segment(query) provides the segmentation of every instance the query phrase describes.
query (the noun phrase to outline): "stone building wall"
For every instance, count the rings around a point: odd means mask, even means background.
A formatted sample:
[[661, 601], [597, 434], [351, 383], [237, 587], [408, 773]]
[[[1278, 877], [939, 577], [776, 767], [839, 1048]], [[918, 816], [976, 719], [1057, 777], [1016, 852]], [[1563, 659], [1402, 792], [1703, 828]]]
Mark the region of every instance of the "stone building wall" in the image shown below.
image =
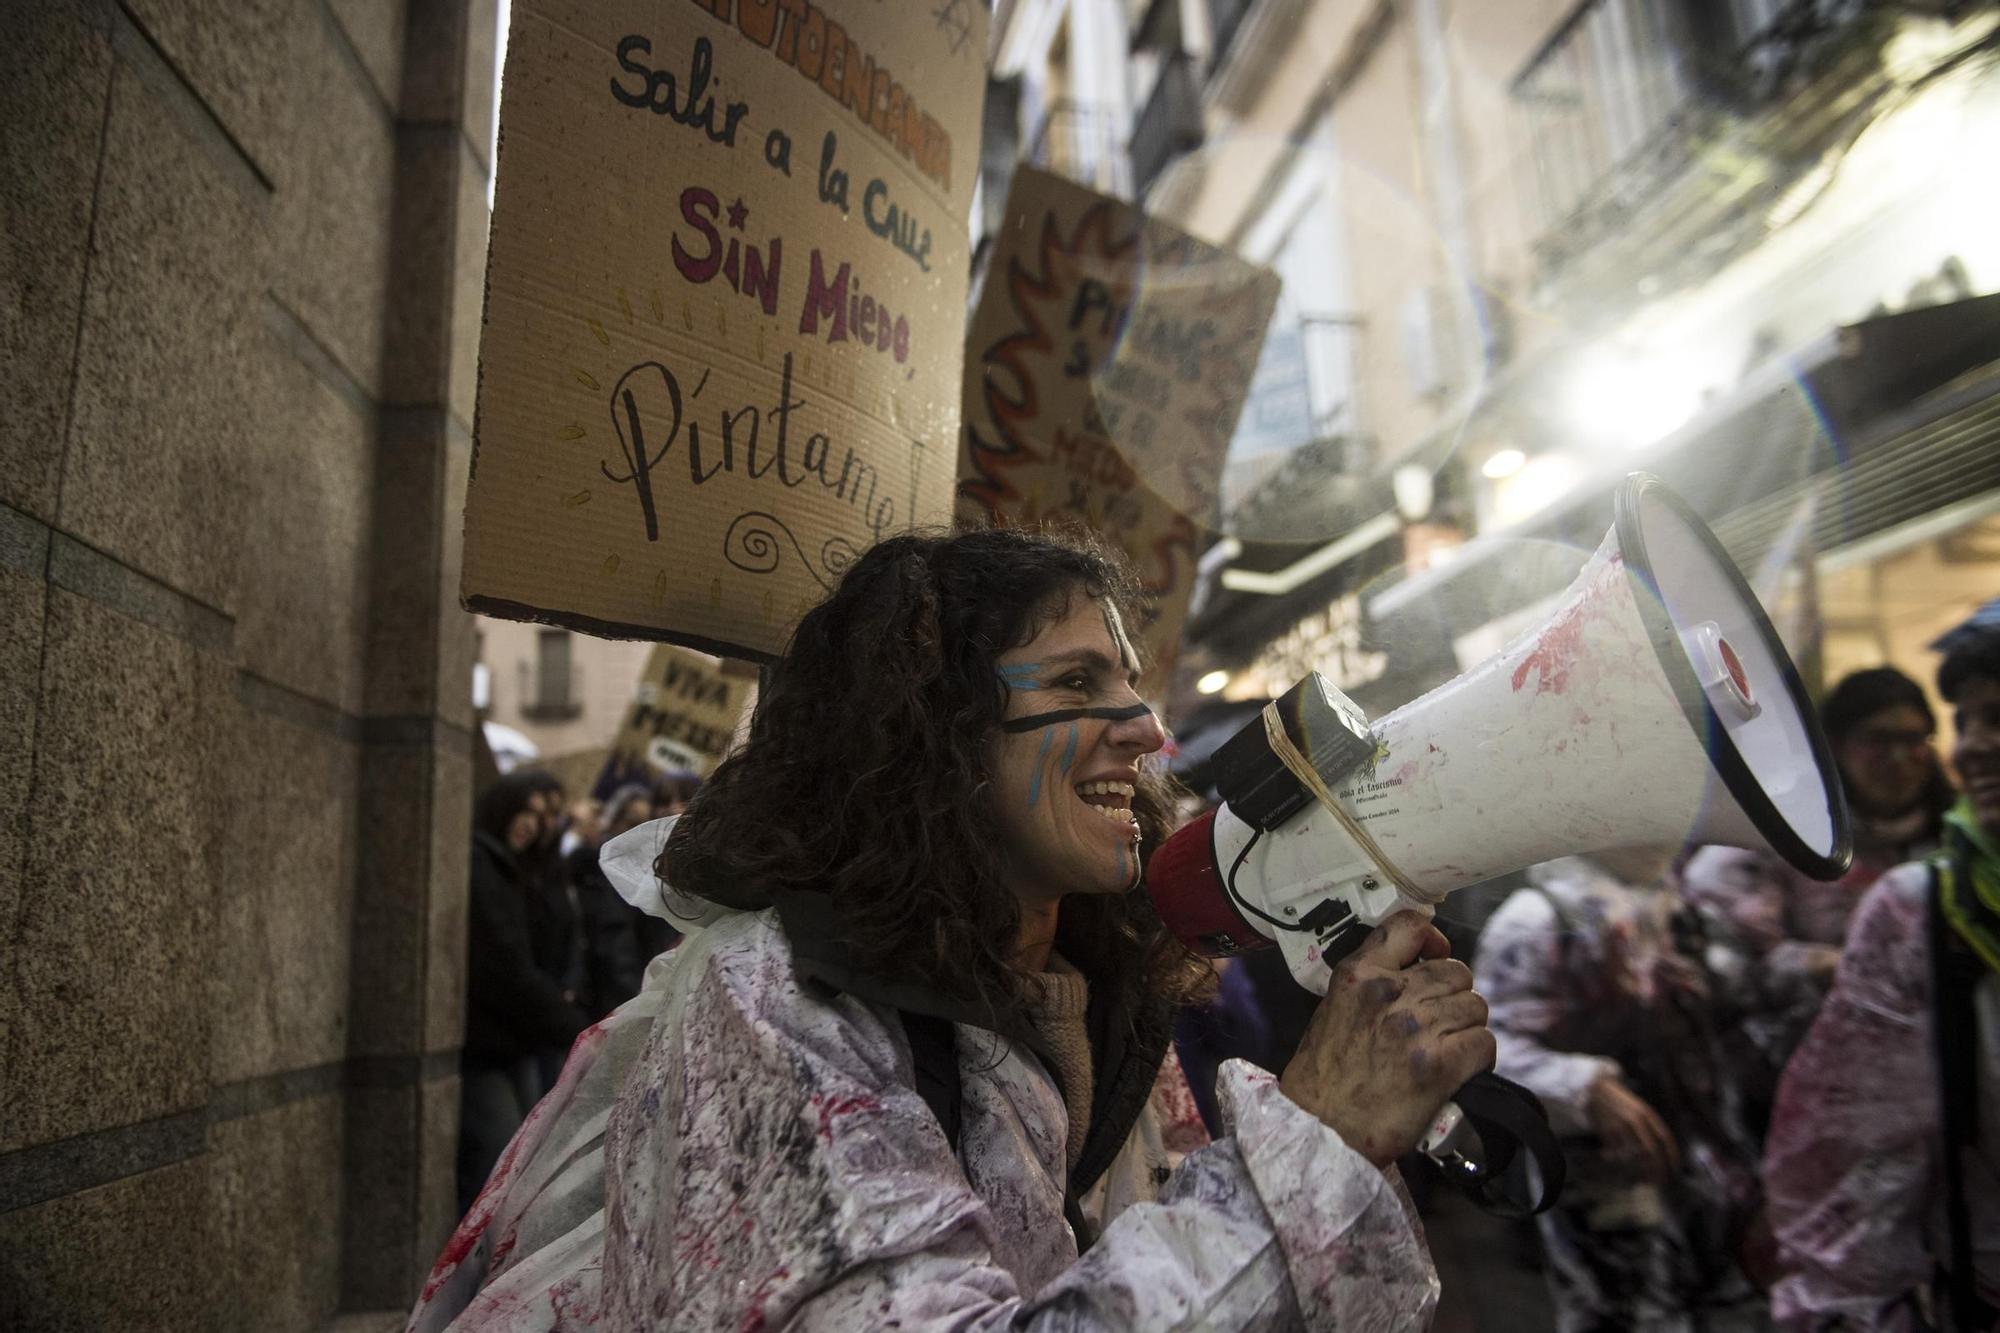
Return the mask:
[[451, 1223], [470, 770], [470, 620], [456, 608], [458, 517], [469, 453], [484, 254], [494, 31], [493, 0], [15, 0], [0, 51], [0, 911], [0, 1328], [317, 1330], [406, 1304]]

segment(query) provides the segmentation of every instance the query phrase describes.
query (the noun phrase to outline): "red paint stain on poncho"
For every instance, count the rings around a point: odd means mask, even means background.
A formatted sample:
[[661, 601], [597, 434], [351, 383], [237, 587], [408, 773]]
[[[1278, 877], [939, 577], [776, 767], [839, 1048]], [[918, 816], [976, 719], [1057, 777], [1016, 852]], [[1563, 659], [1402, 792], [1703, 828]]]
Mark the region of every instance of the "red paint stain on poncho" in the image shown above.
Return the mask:
[[831, 1097], [815, 1093], [811, 1100], [818, 1110], [818, 1137], [830, 1141], [832, 1122], [835, 1117], [860, 1112], [878, 1111], [880, 1104], [876, 1098], [865, 1094], [848, 1097]]

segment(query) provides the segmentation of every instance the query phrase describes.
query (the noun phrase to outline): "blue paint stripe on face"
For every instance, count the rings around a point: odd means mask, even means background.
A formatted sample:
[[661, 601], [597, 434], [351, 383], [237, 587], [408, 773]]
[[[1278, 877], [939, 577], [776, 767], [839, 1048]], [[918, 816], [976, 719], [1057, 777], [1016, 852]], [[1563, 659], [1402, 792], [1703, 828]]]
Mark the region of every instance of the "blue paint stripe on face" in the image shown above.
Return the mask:
[[[1079, 730], [1076, 723], [1072, 722], [1069, 726], [1067, 742], [1059, 763], [1060, 771], [1065, 775], [1069, 772], [1075, 759], [1079, 744]], [[1051, 731], [1045, 733], [1045, 738], [1054, 735]]]
[[996, 668], [1002, 682], [1009, 690], [1026, 692], [1039, 690], [1043, 688], [1037, 677], [1042, 669], [1042, 664], [1038, 662], [1012, 665], [1001, 665]]
[[1053, 731], [1045, 731], [1036, 759], [1028, 800], [1029, 807], [1033, 808], [1038, 802], [1043, 780], [1045, 762], [1052, 746], [1054, 735]]

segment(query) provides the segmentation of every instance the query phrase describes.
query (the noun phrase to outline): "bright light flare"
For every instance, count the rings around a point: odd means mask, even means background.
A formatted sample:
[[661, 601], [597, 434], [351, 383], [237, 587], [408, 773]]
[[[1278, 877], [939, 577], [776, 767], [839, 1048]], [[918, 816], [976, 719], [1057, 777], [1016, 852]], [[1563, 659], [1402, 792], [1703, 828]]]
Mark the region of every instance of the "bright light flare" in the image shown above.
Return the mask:
[[1702, 387], [1690, 369], [1675, 358], [1661, 355], [1642, 356], [1605, 350], [1585, 359], [1577, 370], [1568, 395], [1568, 408], [1575, 427], [1584, 441], [1634, 450], [1667, 436], [1691, 419], [1701, 407]]
[[1196, 681], [1195, 688], [1200, 695], [1213, 695], [1223, 690], [1229, 683], [1231, 679], [1230, 673], [1224, 670], [1213, 670], [1204, 674]]
[[1522, 450], [1514, 448], [1504, 448], [1487, 457], [1481, 468], [1482, 476], [1492, 480], [1500, 480], [1511, 476], [1519, 472], [1527, 461], [1526, 455]]

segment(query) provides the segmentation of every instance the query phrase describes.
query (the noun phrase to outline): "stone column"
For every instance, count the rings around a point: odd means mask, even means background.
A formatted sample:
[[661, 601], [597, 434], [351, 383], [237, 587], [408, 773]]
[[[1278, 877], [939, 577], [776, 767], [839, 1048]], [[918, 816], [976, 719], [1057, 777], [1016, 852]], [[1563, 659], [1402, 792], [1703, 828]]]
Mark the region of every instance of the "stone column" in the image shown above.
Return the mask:
[[483, 288], [495, 32], [494, 5], [463, 0], [410, 0], [398, 123], [390, 294], [382, 358], [383, 408], [376, 442], [359, 815], [362, 830], [353, 927], [343, 1298], [348, 1309], [406, 1307], [455, 1223], [454, 1160], [458, 1113], [457, 1053], [462, 1037], [473, 718], [470, 685], [474, 646], [471, 618], [457, 609], [461, 515], [469, 466]]

